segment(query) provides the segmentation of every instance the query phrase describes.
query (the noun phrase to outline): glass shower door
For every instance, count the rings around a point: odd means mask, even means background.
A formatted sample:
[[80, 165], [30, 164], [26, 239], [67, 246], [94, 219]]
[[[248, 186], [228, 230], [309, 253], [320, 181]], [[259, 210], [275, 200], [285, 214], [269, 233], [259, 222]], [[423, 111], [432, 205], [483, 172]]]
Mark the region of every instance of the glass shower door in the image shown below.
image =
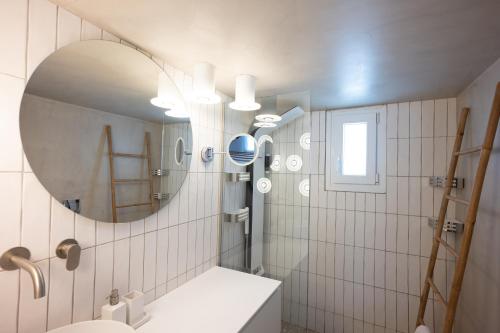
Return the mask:
[[[229, 140], [237, 133], [248, 133], [253, 135], [259, 146], [258, 158], [252, 165], [245, 167], [235, 165], [226, 155], [224, 159], [225, 178], [224, 183], [223, 206], [225, 216], [222, 223], [220, 252], [221, 256], [221, 266], [264, 276], [282, 281], [282, 308], [283, 332], [300, 332], [307, 327], [308, 313], [309, 257], [309, 182], [310, 118], [308, 93], [297, 93], [270, 97], [267, 101], [260, 100], [264, 107], [259, 112], [273, 111], [283, 117], [276, 128], [263, 130], [253, 127], [255, 113], [234, 111], [226, 107], [225, 111], [224, 148], [228, 146]], [[240, 212], [248, 207], [249, 214], [249, 226], [232, 219], [230, 214]], [[249, 173], [251, 180], [235, 181], [234, 173]]]

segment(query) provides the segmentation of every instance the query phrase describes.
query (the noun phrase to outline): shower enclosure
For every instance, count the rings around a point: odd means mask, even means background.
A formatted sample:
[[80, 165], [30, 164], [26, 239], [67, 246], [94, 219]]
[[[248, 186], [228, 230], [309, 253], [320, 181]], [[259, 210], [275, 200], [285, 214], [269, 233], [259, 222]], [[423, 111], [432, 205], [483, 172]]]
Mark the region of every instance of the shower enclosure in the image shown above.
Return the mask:
[[[309, 172], [310, 131], [309, 93], [296, 93], [270, 97], [261, 99], [262, 109], [257, 112], [239, 112], [225, 107], [224, 148], [228, 147], [229, 140], [239, 133], [248, 133], [254, 136], [258, 146], [258, 156], [250, 166], [237, 166], [226, 154], [224, 158], [224, 173], [225, 171], [223, 202], [224, 218], [222, 222], [220, 253], [222, 266], [283, 281], [282, 316], [284, 331], [299, 332], [307, 327], [309, 309], [308, 308], [309, 265], [314, 264], [310, 262], [309, 243]], [[274, 128], [257, 128], [253, 126], [256, 114], [271, 113], [280, 115], [282, 119]]]

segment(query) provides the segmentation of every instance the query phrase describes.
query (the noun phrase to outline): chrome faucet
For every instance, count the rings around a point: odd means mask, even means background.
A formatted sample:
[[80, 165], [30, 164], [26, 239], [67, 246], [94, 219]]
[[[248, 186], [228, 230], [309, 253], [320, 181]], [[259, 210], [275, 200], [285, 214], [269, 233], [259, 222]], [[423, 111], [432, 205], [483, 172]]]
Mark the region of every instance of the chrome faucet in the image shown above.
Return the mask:
[[0, 258], [0, 267], [4, 269], [9, 271], [11, 270], [22, 269], [29, 273], [31, 277], [33, 282], [34, 292], [34, 298], [36, 299], [44, 297], [46, 294], [46, 288], [43, 273], [40, 268], [36, 264], [29, 260], [31, 255], [30, 251], [24, 247], [14, 247], [5, 252]]

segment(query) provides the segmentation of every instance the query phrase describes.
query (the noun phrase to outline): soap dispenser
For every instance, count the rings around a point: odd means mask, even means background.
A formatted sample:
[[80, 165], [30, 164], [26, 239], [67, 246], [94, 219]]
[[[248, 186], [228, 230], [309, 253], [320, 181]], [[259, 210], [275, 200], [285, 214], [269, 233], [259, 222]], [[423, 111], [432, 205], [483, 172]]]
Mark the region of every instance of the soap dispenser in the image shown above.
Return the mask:
[[126, 303], [119, 301], [119, 296], [118, 289], [113, 289], [109, 297], [109, 304], [102, 306], [101, 315], [102, 320], [112, 320], [121, 322], [126, 323], [127, 314], [126, 307]]

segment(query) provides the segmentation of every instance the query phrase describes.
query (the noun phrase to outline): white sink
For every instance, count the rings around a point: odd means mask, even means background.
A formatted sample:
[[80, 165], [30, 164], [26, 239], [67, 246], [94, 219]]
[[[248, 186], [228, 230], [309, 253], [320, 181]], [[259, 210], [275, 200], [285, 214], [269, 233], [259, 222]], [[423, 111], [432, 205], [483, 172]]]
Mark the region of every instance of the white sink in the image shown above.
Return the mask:
[[136, 331], [131, 327], [126, 325], [126, 324], [115, 321], [109, 320], [95, 320], [89, 321], [80, 322], [65, 326], [55, 329], [49, 331], [46, 333], [133, 333]]

